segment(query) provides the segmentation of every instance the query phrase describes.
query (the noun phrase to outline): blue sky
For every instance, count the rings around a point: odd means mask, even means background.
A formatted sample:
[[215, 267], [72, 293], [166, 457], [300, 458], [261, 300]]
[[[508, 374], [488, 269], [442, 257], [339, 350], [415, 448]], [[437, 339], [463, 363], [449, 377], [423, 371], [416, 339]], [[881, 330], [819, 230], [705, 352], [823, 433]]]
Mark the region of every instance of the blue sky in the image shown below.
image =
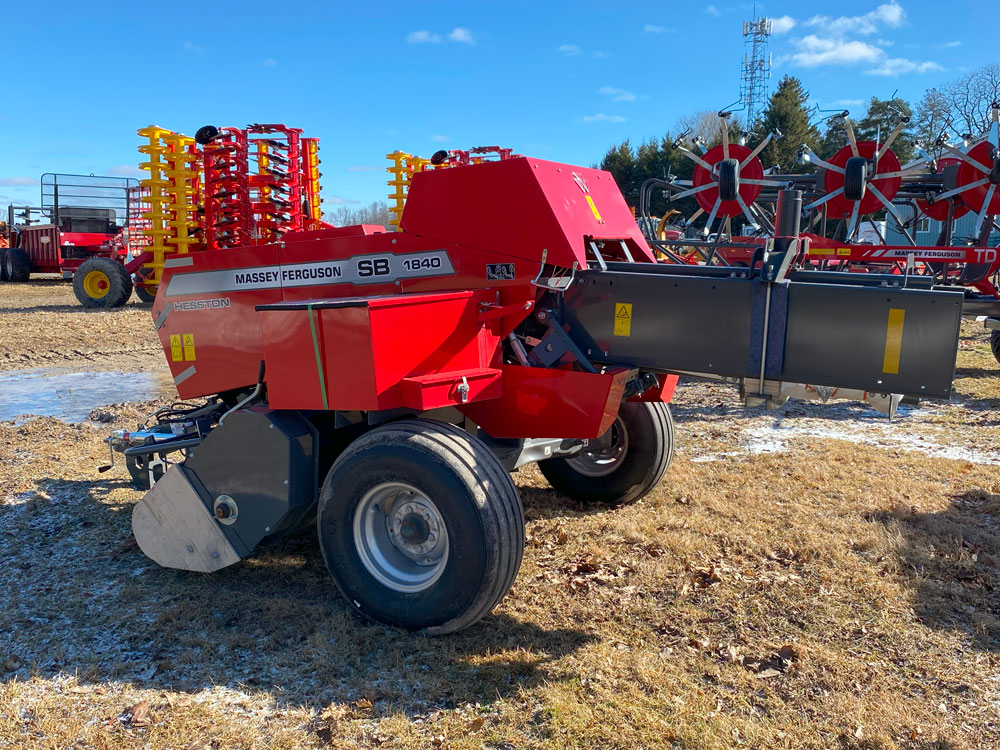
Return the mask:
[[[37, 177], [44, 171], [135, 175], [137, 128], [151, 123], [191, 134], [202, 124], [243, 125], [250, 121], [283, 122], [320, 137], [325, 208], [385, 198], [384, 154], [397, 148], [427, 156], [437, 149], [497, 144], [539, 157], [587, 165], [599, 160], [608, 146], [627, 137], [635, 142], [662, 134], [686, 114], [722, 107], [737, 99], [742, 56], [741, 21], [753, 15], [753, 4], [724, 2], [508, 2], [228, 3], [63, 3], [16, 3], [5, 9], [0, 61], [7, 85], [0, 113], [0, 200], [38, 202]], [[943, 83], [1000, 57], [998, 0], [785, 2], [775, 0], [757, 4], [757, 11], [776, 20], [770, 47], [775, 62], [772, 85], [786, 72], [801, 78], [817, 104], [861, 111], [868, 96], [889, 97], [895, 90], [915, 104], [927, 87]]]

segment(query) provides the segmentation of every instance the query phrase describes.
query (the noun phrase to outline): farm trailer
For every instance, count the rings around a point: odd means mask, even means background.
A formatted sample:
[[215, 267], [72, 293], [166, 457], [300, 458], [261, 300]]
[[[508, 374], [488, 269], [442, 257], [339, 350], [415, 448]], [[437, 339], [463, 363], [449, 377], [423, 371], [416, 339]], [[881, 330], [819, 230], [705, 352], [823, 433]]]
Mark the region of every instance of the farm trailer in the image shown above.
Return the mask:
[[[89, 308], [114, 308], [123, 306], [133, 294], [133, 274], [140, 274], [146, 258], [141, 251], [146, 239], [140, 234], [142, 199], [137, 179], [46, 173], [41, 177], [41, 200], [39, 206], [12, 204], [8, 206], [6, 220], [9, 247], [0, 249], [0, 280], [25, 283], [32, 273], [59, 273], [72, 280], [75, 295], [82, 305]], [[153, 295], [143, 288], [141, 276], [135, 276], [136, 293], [144, 302], [152, 302]]]

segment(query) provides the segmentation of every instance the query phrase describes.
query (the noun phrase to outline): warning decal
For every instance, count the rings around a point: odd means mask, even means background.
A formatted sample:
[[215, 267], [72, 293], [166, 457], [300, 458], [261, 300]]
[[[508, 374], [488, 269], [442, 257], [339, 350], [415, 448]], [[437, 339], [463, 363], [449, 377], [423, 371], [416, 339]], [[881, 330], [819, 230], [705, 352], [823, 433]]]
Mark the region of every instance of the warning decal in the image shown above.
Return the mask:
[[181, 336], [178, 334], [170, 334], [171, 360], [175, 362], [183, 361], [183, 353], [181, 340]]
[[196, 357], [195, 350], [194, 338], [193, 334], [183, 334], [183, 352], [185, 361], [195, 361]]
[[631, 323], [632, 319], [632, 303], [615, 303], [615, 307], [614, 328], [613, 332], [615, 336], [630, 336]]
[[585, 198], [594, 216], [598, 222], [603, 224], [604, 221], [595, 204], [590, 194], [586, 194]]

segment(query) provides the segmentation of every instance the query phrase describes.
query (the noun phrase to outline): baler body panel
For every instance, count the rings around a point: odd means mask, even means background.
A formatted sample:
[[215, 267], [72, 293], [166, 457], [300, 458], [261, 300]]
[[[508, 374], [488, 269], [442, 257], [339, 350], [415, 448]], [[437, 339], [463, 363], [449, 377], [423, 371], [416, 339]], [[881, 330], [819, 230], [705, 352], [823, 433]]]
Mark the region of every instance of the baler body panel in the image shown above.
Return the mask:
[[422, 172], [414, 175], [401, 220], [401, 229], [405, 232], [473, 247], [493, 253], [497, 263], [505, 258], [535, 261], [546, 251], [548, 263], [570, 268], [575, 261], [583, 268], [586, 264], [586, 238], [626, 240], [635, 261], [653, 261], [654, 257], [610, 172], [529, 158], [517, 158], [501, 161]]
[[271, 406], [280, 409], [384, 410], [402, 408], [422, 411], [500, 395], [499, 337], [477, 314], [484, 295], [467, 291], [425, 295], [419, 294], [281, 303], [260, 308]]

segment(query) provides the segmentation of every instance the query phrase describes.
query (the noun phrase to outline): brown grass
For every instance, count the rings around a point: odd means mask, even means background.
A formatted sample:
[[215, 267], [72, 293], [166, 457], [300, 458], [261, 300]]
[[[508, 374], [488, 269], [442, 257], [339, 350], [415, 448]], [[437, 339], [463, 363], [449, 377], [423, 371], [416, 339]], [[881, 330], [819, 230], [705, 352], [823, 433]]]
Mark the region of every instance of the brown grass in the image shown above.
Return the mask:
[[[0, 428], [0, 747], [121, 749], [126, 748], [722, 748], [969, 749], [997, 747], [1000, 735], [1000, 467], [830, 439], [797, 439], [786, 452], [752, 456], [739, 449], [744, 421], [772, 418], [738, 411], [729, 388], [701, 386], [684, 388], [677, 399], [679, 453], [662, 487], [633, 507], [587, 507], [556, 496], [533, 467], [516, 474], [529, 521], [525, 562], [511, 594], [494, 613], [469, 631], [442, 640], [417, 637], [361, 621], [341, 603], [310, 533], [299, 534], [235, 567], [207, 576], [158, 569], [135, 548], [128, 529], [131, 506], [138, 498], [119, 470], [100, 476], [93, 467], [104, 461], [103, 427], [41, 419]], [[982, 332], [969, 324], [960, 361], [957, 402], [942, 410], [933, 428], [959, 442], [996, 445], [999, 381]], [[113, 409], [118, 425], [130, 426], [151, 404], [123, 404]]]

